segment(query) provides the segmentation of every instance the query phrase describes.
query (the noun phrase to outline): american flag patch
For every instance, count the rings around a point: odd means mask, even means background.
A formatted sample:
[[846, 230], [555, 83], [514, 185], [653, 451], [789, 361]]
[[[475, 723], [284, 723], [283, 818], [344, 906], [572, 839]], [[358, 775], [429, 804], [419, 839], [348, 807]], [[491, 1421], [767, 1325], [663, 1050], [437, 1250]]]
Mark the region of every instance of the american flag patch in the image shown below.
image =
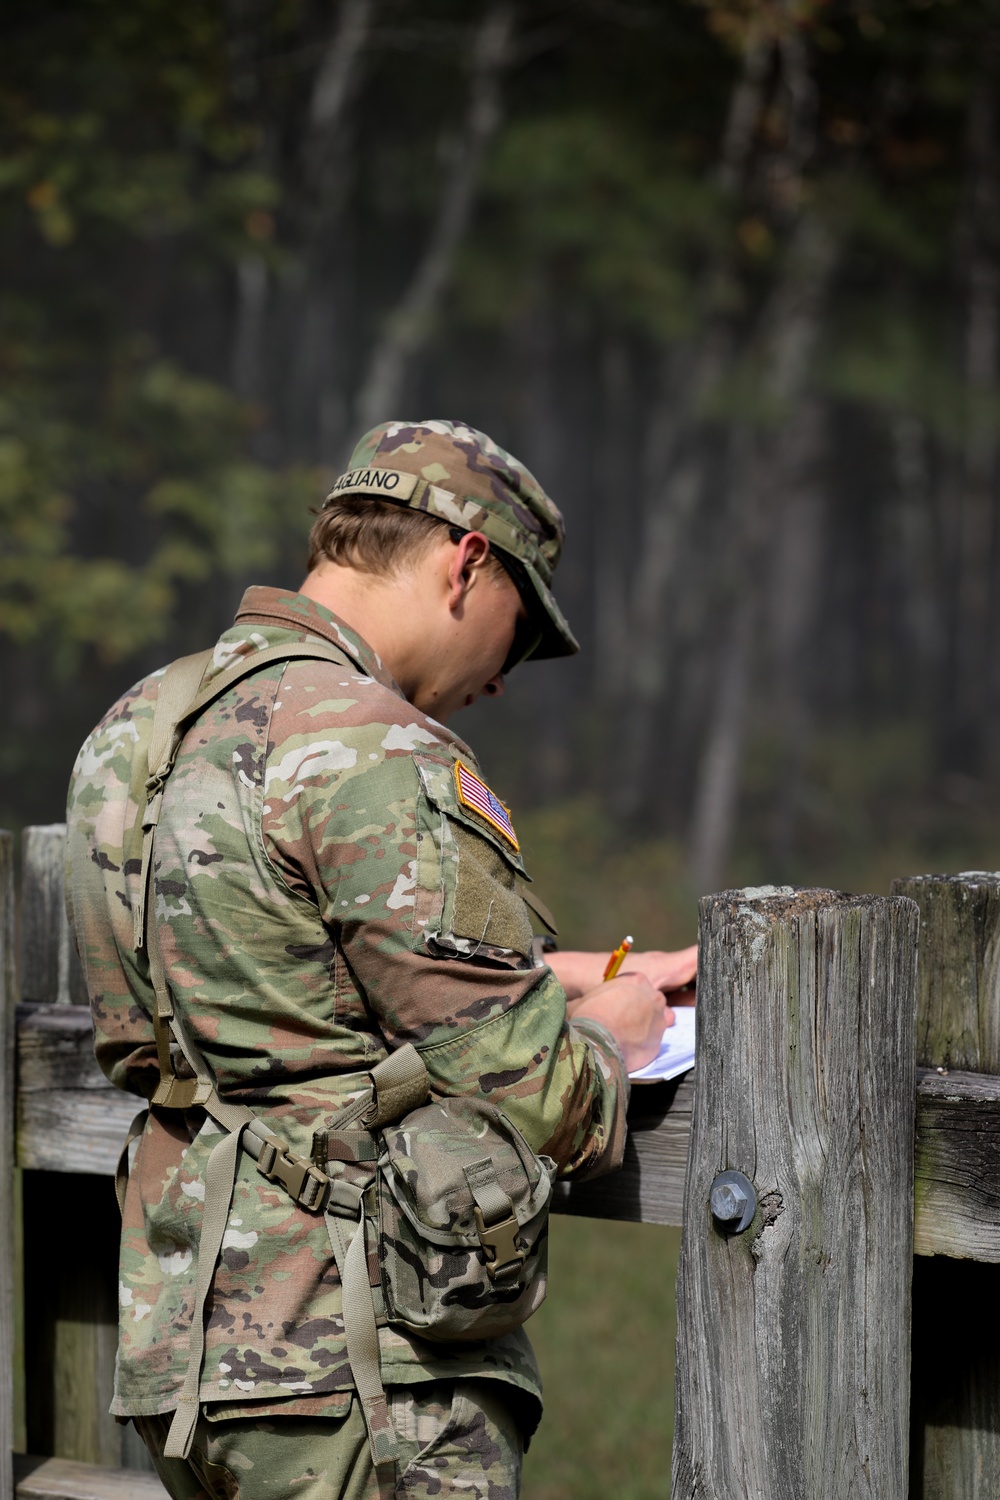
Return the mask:
[[455, 762], [455, 776], [458, 799], [464, 805], [482, 817], [503, 836], [515, 851], [519, 851], [519, 844], [507, 808], [484, 783], [461, 762]]

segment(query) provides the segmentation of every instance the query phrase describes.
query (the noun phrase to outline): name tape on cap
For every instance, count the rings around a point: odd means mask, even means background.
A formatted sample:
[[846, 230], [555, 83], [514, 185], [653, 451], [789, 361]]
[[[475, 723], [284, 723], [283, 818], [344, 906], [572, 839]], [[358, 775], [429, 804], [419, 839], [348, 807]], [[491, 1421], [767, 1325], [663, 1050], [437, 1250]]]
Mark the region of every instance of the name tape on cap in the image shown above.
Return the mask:
[[330, 500], [343, 494], [361, 494], [386, 497], [396, 500], [409, 500], [418, 484], [418, 475], [393, 469], [372, 467], [353, 470], [342, 474], [335, 482], [326, 499]]

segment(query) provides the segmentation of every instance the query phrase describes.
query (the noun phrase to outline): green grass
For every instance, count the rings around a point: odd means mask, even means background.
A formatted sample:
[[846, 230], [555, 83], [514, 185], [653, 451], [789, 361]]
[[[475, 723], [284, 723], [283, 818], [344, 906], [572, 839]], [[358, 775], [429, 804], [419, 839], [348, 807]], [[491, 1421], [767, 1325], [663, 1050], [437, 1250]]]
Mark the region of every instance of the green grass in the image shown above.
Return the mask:
[[608, 1222], [557, 1215], [551, 1221], [549, 1297], [529, 1325], [545, 1384], [545, 1417], [525, 1460], [523, 1500], [667, 1500], [670, 1486], [675, 1350], [675, 1279], [680, 1230], [666, 1227]]
[[[525, 1460], [522, 1500], [668, 1500], [670, 1487], [675, 1351], [675, 1282], [679, 1229], [554, 1215], [551, 1221], [549, 1296], [528, 1328], [538, 1356], [545, 1387], [545, 1416]], [[643, 947], [680, 947], [696, 939], [697, 906], [685, 882], [682, 850], [663, 839], [616, 844], [613, 826], [592, 800], [585, 798], [518, 817], [518, 829], [539, 894], [557, 914], [562, 947], [610, 950], [630, 931]]]

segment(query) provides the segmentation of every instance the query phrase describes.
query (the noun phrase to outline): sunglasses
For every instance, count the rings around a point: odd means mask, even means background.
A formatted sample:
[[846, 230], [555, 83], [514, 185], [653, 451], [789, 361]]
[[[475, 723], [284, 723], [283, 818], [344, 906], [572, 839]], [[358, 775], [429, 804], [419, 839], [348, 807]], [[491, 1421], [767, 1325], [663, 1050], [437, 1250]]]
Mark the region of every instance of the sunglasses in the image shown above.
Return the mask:
[[[517, 620], [511, 647], [500, 672], [500, 676], [505, 676], [533, 653], [541, 641], [543, 632], [538, 619], [537, 597], [524, 566], [515, 558], [490, 542], [491, 552], [511, 580], [518, 592], [525, 610], [525, 617]], [[450, 539], [457, 544], [470, 532], [454, 526], [449, 526]]]

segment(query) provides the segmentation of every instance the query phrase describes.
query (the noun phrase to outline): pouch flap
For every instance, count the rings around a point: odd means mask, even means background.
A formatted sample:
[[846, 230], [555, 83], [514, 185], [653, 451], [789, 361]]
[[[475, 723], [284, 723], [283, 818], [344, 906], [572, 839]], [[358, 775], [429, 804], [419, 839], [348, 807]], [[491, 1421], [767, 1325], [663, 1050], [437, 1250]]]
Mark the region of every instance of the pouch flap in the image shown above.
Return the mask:
[[466, 1176], [466, 1167], [490, 1157], [496, 1182], [509, 1200], [519, 1225], [526, 1225], [547, 1207], [556, 1166], [548, 1158], [536, 1156], [521, 1135], [501, 1111], [483, 1100], [472, 1098], [434, 1102], [410, 1114], [400, 1124], [383, 1131], [385, 1152], [379, 1166], [397, 1204], [421, 1235], [435, 1244], [472, 1246], [480, 1243], [475, 1214], [476, 1204]]
[[303, 1396], [293, 1395], [271, 1399], [259, 1398], [236, 1402], [231, 1401], [207, 1402], [202, 1405], [202, 1414], [208, 1422], [221, 1422], [235, 1419], [244, 1420], [260, 1420], [273, 1416], [286, 1418], [291, 1417], [327, 1418], [342, 1420], [349, 1414], [353, 1396], [351, 1389]]

